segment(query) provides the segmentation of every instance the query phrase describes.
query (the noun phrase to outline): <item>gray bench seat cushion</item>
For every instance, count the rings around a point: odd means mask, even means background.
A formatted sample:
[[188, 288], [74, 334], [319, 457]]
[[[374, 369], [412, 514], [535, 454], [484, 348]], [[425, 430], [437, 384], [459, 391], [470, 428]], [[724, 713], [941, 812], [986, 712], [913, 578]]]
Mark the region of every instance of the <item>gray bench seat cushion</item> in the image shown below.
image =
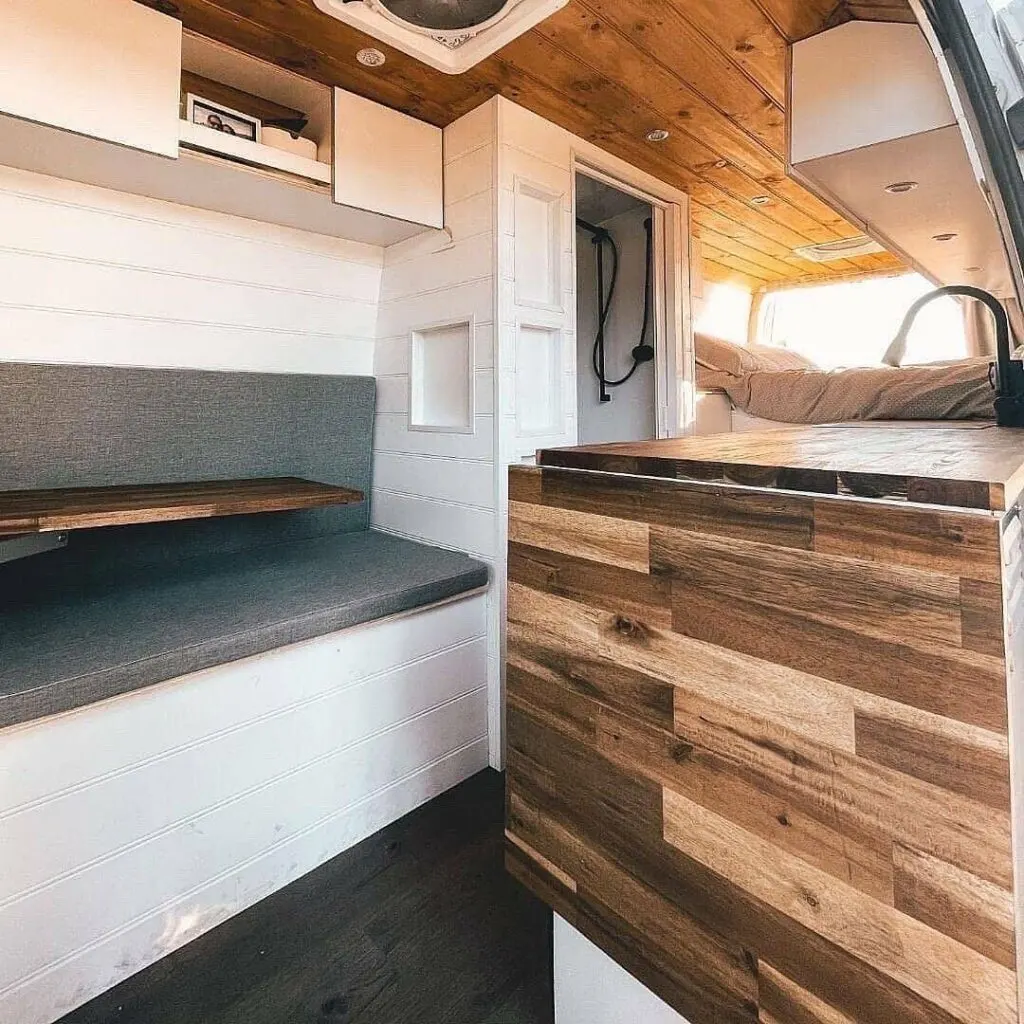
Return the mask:
[[0, 596], [0, 727], [81, 706], [157, 682], [449, 598], [487, 584], [488, 567], [466, 556], [372, 531], [321, 537], [172, 563], [115, 565], [108, 574], [82, 571], [72, 560], [63, 571], [47, 573], [46, 586]]

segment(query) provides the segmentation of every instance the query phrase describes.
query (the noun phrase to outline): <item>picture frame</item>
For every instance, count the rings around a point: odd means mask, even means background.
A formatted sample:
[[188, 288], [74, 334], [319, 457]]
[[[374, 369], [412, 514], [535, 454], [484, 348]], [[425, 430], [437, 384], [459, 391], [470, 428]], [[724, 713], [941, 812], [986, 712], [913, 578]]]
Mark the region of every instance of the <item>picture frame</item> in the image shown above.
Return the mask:
[[195, 94], [188, 93], [186, 97], [186, 119], [191, 123], [253, 142], [261, 142], [262, 124], [260, 119], [206, 99]]

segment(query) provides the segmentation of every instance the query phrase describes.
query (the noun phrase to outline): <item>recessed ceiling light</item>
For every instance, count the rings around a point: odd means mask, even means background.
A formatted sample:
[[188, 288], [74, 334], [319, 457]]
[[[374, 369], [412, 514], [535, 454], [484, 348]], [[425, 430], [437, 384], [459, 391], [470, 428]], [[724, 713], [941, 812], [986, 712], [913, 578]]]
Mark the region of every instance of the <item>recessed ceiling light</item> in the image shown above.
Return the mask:
[[647, 133], [646, 138], [648, 142], [656, 143], [666, 141], [670, 136], [670, 132], [665, 129], [654, 129]]
[[981, 267], [977, 266], [971, 266], [965, 268], [965, 272], [970, 273], [977, 273], [981, 271]]
[[362, 48], [356, 54], [356, 58], [359, 63], [365, 66], [374, 68], [382, 66], [386, 63], [386, 55], [380, 50], [376, 48]]
[[770, 196], [763, 195], [750, 198], [750, 204], [758, 206], [762, 206], [770, 204], [772, 200]]
[[947, 232], [934, 235], [933, 240], [940, 242], [948, 242], [958, 237], [956, 232]]
[[914, 181], [901, 181], [892, 183], [885, 187], [886, 192], [892, 194], [903, 194], [914, 190], [918, 188], [918, 182]]

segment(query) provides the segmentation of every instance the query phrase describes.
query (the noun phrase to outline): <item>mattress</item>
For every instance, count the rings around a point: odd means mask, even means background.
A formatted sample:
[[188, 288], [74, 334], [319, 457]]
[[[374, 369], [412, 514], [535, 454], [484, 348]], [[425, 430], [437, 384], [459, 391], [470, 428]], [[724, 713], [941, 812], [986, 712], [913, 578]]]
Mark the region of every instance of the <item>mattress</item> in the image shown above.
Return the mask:
[[799, 424], [816, 424], [865, 420], [943, 420], [994, 419], [994, 390], [991, 381], [991, 365], [988, 359], [970, 359], [952, 363], [898, 367], [865, 367], [831, 371], [812, 370], [757, 370], [736, 375], [699, 367], [697, 385], [700, 390], [723, 389], [737, 408], [752, 416], [772, 421]]

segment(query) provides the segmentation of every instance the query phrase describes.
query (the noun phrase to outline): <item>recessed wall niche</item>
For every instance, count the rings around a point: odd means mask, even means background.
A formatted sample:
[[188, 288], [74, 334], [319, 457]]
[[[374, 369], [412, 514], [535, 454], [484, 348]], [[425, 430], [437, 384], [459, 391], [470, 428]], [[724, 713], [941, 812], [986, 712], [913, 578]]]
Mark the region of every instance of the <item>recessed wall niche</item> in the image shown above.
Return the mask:
[[409, 427], [414, 430], [472, 433], [474, 429], [474, 378], [475, 374], [472, 318], [427, 326], [412, 331], [410, 343], [410, 396]]

